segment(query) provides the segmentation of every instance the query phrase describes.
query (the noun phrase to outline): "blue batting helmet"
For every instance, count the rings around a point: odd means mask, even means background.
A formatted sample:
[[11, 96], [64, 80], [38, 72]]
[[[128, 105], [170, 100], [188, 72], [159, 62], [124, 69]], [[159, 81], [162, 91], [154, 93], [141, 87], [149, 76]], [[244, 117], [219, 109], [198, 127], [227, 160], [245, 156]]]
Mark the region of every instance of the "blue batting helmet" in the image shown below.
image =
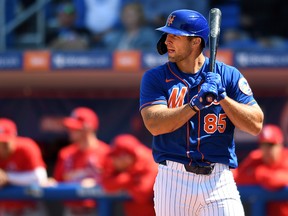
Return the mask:
[[[209, 34], [209, 26], [207, 21], [205, 17], [200, 13], [196, 11], [192, 10], [183, 9], [181, 10], [177, 10], [172, 12], [168, 17], [165, 26], [156, 29], [156, 30], [164, 32], [164, 34], [159, 41], [159, 43], [162, 38], [162, 43], [164, 39], [163, 37], [167, 38], [166, 37], [166, 33], [171, 34], [183, 36], [197, 36], [202, 38], [204, 42], [204, 45], [206, 45], [208, 40]], [[159, 52], [159, 46], [158, 48], [157, 46], [158, 50]]]

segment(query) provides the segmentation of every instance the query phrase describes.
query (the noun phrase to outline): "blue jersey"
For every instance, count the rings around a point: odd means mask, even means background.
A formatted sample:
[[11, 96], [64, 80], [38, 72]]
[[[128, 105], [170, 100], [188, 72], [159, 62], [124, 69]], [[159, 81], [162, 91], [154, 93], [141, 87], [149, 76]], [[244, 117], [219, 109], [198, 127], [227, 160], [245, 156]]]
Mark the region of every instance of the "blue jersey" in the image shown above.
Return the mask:
[[[237, 157], [235, 153], [234, 131], [235, 127], [223, 110], [219, 103], [215, 101], [208, 107], [196, 113], [188, 122], [178, 129], [170, 133], [163, 134], [153, 137], [152, 146], [154, 161], [159, 162], [166, 160], [170, 160], [185, 164], [192, 163], [196, 163], [200, 165], [204, 165], [208, 163], [222, 163], [234, 168], [238, 167]], [[209, 70], [209, 60], [206, 56], [205, 62], [201, 69], [195, 74], [189, 74], [181, 72], [175, 63], [169, 62], [145, 72], [141, 81], [140, 94], [140, 110], [147, 106], [159, 104], [167, 105], [170, 108], [178, 107], [190, 102], [191, 98], [197, 94], [200, 88], [200, 84], [204, 81], [206, 74]], [[216, 60], [215, 72], [221, 75], [222, 84], [226, 89], [227, 96], [240, 103], [253, 105], [257, 102], [254, 99], [252, 91], [247, 81], [241, 73], [234, 67], [230, 66]]]

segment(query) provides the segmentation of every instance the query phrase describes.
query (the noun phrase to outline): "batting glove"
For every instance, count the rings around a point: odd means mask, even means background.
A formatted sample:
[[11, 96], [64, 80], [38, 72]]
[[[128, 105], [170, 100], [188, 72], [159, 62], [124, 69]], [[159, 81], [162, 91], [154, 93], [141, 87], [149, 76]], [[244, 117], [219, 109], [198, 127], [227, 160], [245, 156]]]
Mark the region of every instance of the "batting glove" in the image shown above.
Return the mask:
[[218, 73], [208, 72], [206, 76], [205, 82], [206, 81], [208, 83], [216, 83], [217, 86], [218, 94], [217, 100], [218, 102], [225, 98], [227, 96], [226, 89], [223, 87], [221, 77]]
[[210, 104], [206, 101], [206, 97], [208, 94], [212, 94], [216, 98], [218, 97], [218, 93], [216, 84], [214, 83], [203, 83], [201, 86], [200, 90], [197, 95], [196, 95], [191, 99], [189, 104], [191, 108], [195, 111], [197, 111], [201, 110], [206, 107], [206, 106]]

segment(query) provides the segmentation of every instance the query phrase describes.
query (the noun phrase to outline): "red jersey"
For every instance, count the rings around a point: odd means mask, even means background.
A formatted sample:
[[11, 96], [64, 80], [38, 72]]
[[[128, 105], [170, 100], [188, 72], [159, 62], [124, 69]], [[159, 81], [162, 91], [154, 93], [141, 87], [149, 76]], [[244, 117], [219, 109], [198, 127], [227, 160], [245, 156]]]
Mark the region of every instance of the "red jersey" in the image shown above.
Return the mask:
[[[108, 191], [112, 191], [123, 190], [128, 192], [131, 196], [133, 200], [124, 202], [124, 206], [125, 212], [128, 216], [153, 216], [155, 215], [153, 199], [153, 187], [156, 175], [157, 175], [157, 165], [154, 161], [152, 155], [152, 151], [147, 147], [132, 139], [125, 142], [125, 135], [122, 137], [124, 142], [115, 143], [115, 147], [107, 156], [104, 161], [105, 171], [102, 176], [102, 184], [104, 188]], [[112, 159], [114, 155], [119, 153], [119, 151], [126, 151], [134, 155], [135, 161], [133, 165], [126, 170], [121, 172], [116, 171], [113, 166]], [[135, 141], [132, 144], [131, 140]]]
[[[6, 171], [20, 172], [23, 171], [32, 171], [36, 168], [38, 167], [42, 167], [46, 168], [46, 166], [42, 157], [41, 151], [38, 145], [32, 139], [25, 137], [17, 137], [14, 144], [15, 145], [15, 149], [13, 153], [6, 159], [0, 159], [0, 168]], [[34, 206], [34, 202], [16, 201], [2, 201], [0, 202], [0, 206], [1, 208], [10, 209], [19, 209], [30, 206]]]
[[[255, 150], [250, 153], [246, 159], [244, 159], [237, 169], [233, 171], [236, 183], [239, 185], [259, 185], [268, 190], [277, 190], [282, 188], [288, 185], [288, 149], [283, 149], [281, 153], [281, 157], [279, 159], [275, 164], [271, 165], [264, 164], [262, 160], [262, 154], [261, 150]], [[272, 215], [283, 216], [288, 216], [288, 201], [278, 201], [276, 202], [272, 202], [268, 204], [267, 214], [268, 216]]]
[[[101, 165], [103, 160], [104, 155], [109, 151], [109, 145], [99, 140], [98, 145], [94, 148], [88, 148], [84, 150], [80, 149], [78, 143], [71, 144], [61, 149], [58, 155], [58, 159], [56, 163], [54, 173], [54, 177], [57, 181], [62, 182], [78, 182], [80, 183], [82, 179], [88, 178], [92, 178], [99, 182], [99, 177], [103, 169]], [[75, 205], [79, 206], [80, 204], [86, 207], [93, 207], [97, 204], [92, 200], [83, 200], [85, 201], [70, 202], [65, 204], [74, 206]]]

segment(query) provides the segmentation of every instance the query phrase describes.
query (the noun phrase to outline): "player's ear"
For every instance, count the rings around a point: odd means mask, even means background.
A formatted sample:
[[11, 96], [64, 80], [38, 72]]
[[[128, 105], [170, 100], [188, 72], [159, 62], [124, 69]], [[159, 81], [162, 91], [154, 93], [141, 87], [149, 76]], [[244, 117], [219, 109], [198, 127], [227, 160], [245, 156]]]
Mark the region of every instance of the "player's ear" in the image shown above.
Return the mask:
[[199, 37], [193, 37], [192, 40], [192, 45], [200, 45], [201, 43], [201, 38]]

